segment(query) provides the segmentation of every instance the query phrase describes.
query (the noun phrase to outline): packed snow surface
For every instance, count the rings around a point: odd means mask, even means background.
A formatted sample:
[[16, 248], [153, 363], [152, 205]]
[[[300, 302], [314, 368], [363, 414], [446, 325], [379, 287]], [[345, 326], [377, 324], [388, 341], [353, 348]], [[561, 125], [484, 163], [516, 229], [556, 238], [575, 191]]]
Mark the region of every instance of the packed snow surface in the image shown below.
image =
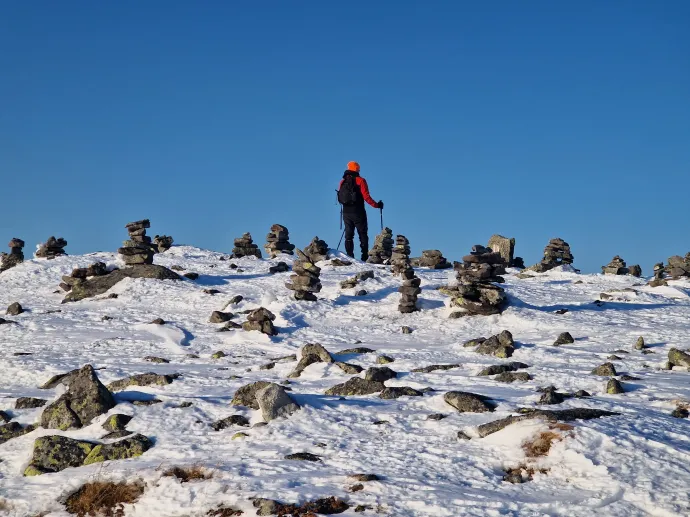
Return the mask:
[[[0, 445], [0, 514], [66, 516], [61, 500], [85, 482], [95, 479], [142, 479], [147, 489], [138, 503], [124, 507], [127, 516], [200, 516], [223, 503], [255, 516], [251, 498], [264, 497], [292, 504], [335, 495], [352, 505], [343, 515], [433, 516], [542, 515], [587, 516], [690, 515], [690, 421], [670, 416], [677, 405], [690, 402], [690, 374], [685, 369], [663, 370], [669, 348], [689, 348], [690, 285], [679, 281], [663, 288], [647, 288], [642, 280], [626, 276], [581, 275], [561, 269], [519, 280], [512, 269], [504, 284], [511, 304], [501, 316], [449, 319], [449, 298], [435, 289], [453, 281], [453, 272], [416, 269], [423, 287], [418, 314], [401, 315], [397, 310], [399, 281], [387, 268], [357, 262], [344, 268], [321, 262], [323, 290], [317, 302], [297, 302], [283, 284], [291, 273], [269, 274], [268, 267], [294, 258], [221, 260], [222, 254], [181, 245], [155, 257], [156, 264], [182, 267], [201, 276], [195, 281], [123, 280], [103, 296], [62, 305], [63, 292], [55, 292], [62, 276], [98, 260], [122, 267], [116, 254], [102, 253], [28, 261], [0, 275], [0, 308], [19, 301], [27, 311], [0, 328], [0, 407], [24, 425], [39, 421], [42, 409], [14, 410], [15, 398], [27, 396], [54, 400], [62, 391], [37, 388], [52, 376], [92, 363], [104, 385], [137, 372], [178, 373], [182, 376], [167, 386], [133, 387], [116, 394], [117, 405], [109, 414], [126, 413], [134, 417], [127, 428], [150, 437], [156, 445], [140, 457], [23, 478], [36, 438], [53, 433], [96, 441], [104, 435], [105, 414], [85, 428], [63, 432], [40, 428]], [[288, 418], [275, 419], [265, 426], [212, 430], [212, 422], [237, 413], [261, 423], [261, 411], [229, 405], [236, 389], [256, 380], [283, 382], [297, 362], [278, 358], [294, 354], [306, 343], [321, 343], [339, 360], [371, 368], [380, 353], [395, 358], [388, 366], [400, 374], [386, 385], [434, 389], [421, 396], [382, 401], [377, 394], [344, 398], [324, 395], [325, 390], [352, 377], [333, 364], [315, 363], [290, 382], [290, 394], [303, 408]], [[551, 409], [586, 407], [619, 412], [619, 416], [574, 422], [543, 458], [526, 458], [522, 444], [548, 428], [541, 420], [525, 420], [481, 439], [476, 426], [511, 415], [524, 406]], [[209, 316], [239, 293], [245, 300], [226, 309], [244, 321], [241, 311], [264, 306], [276, 315], [277, 337], [241, 330], [217, 332], [222, 325], [208, 323]], [[469, 339], [496, 334], [507, 329], [515, 336], [516, 351], [510, 360], [483, 355], [461, 345]], [[489, 396], [498, 405], [493, 413], [458, 413], [442, 399], [452, 389]], [[505, 384], [477, 374], [483, 367], [512, 361], [526, 362], [533, 381]], [[606, 379], [589, 373], [614, 353], [617, 373], [640, 378], [624, 382], [625, 394], [606, 395]], [[207, 466], [214, 474], [210, 480], [183, 483], [161, 474], [168, 466]], [[592, 398], [569, 398], [559, 405], [540, 406], [537, 388], [551, 385], [563, 392], [588, 391]], [[371, 268], [376, 277], [361, 284], [367, 296], [340, 289], [340, 281]], [[534, 478], [520, 485], [503, 481], [504, 470], [522, 465], [534, 466]], [[355, 483], [347, 476], [360, 473], [381, 476], [356, 493], [347, 490]], [[410, 373], [415, 367], [455, 363], [461, 367], [429, 373]], [[320, 462], [286, 460], [285, 456], [299, 451], [320, 455]], [[574, 344], [553, 347], [556, 337], [567, 330], [576, 339]], [[372, 347], [374, 354], [337, 354], [353, 346]], [[651, 353], [643, 354], [632, 346], [643, 335]], [[157, 397], [164, 403], [137, 407], [130, 402]], [[145, 356], [168, 358], [169, 364], [147, 363]], [[612, 293], [614, 299], [595, 305], [602, 292]], [[434, 412], [448, 415], [443, 420], [426, 420]], [[166, 325], [148, 324], [157, 317], [166, 320]], [[210, 357], [219, 350], [228, 354], [218, 360]], [[357, 505], [368, 506], [364, 514], [353, 512]], [[231, 439], [239, 430], [249, 435], [241, 439]], [[412, 334], [402, 334], [401, 326], [411, 326]], [[217, 289], [220, 294], [205, 294], [202, 289]], [[459, 430], [472, 439], [458, 439]], [[274, 361], [273, 369], [259, 368]]]

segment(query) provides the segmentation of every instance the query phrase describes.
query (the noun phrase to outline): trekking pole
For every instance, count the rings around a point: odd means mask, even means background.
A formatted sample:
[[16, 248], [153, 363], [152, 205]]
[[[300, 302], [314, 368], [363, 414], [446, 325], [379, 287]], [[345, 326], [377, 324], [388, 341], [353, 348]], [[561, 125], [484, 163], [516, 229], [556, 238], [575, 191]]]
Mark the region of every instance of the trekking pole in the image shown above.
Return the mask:
[[337, 249], [338, 252], [339, 250], [339, 248], [342, 242], [342, 240], [344, 236], [345, 231], [344, 229], [340, 239]]
[[380, 208], [380, 212], [381, 226], [381, 230], [383, 233], [383, 227], [384, 229], [383, 222], [383, 208]]

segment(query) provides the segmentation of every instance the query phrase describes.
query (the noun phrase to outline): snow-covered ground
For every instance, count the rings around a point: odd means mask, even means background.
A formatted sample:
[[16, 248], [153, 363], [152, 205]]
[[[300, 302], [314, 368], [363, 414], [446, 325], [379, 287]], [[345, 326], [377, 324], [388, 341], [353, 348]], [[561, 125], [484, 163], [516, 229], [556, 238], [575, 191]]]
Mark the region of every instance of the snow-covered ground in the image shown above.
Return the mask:
[[[201, 516], [221, 503], [242, 508], [247, 516], [256, 514], [249, 498], [264, 497], [292, 503], [335, 495], [353, 505], [344, 515], [354, 515], [355, 505], [370, 505], [363, 515], [414, 516], [558, 515], [579, 516], [690, 515], [690, 421], [670, 416], [677, 404], [690, 401], [690, 372], [661, 370], [671, 346], [686, 350], [690, 345], [690, 284], [677, 282], [668, 287], [648, 288], [641, 279], [553, 271], [527, 280], [505, 275], [511, 306], [500, 316], [449, 319], [449, 298], [434, 289], [453, 279], [453, 272], [416, 269], [422, 281], [421, 312], [402, 316], [397, 310], [399, 280], [385, 268], [359, 263], [344, 268], [321, 263], [323, 288], [318, 302], [296, 302], [283, 284], [290, 273], [269, 275], [268, 266], [293, 259], [220, 261], [222, 254], [178, 245], [155, 259], [156, 264], [181, 267], [200, 274], [199, 280], [167, 281], [128, 278], [110, 290], [120, 295], [115, 300], [104, 296], [62, 305], [63, 292], [55, 293], [61, 276], [99, 260], [121, 266], [115, 253], [101, 253], [27, 262], [0, 275], [0, 308], [19, 301], [28, 311], [11, 319], [19, 325], [0, 325], [0, 406], [24, 425], [38, 422], [42, 409], [13, 410], [16, 397], [56, 398], [59, 390], [41, 390], [37, 387], [54, 375], [92, 363], [104, 384], [137, 372], [180, 373], [181, 377], [168, 386], [131, 388], [117, 395], [118, 405], [109, 412], [134, 415], [128, 428], [154, 439], [156, 445], [141, 457], [32, 477], [23, 477], [36, 438], [51, 433], [96, 440], [103, 436], [104, 415], [83, 429], [64, 432], [40, 429], [0, 445], [0, 497], [9, 516], [67, 516], [59, 498], [92, 479], [144, 479], [148, 488], [138, 503], [125, 509], [128, 516]], [[327, 388], [351, 378], [333, 364], [320, 363], [309, 366], [299, 379], [291, 379], [291, 394], [304, 409], [262, 427], [236, 427], [214, 432], [210, 423], [233, 414], [244, 414], [254, 423], [262, 420], [259, 411], [229, 405], [236, 389], [256, 380], [282, 382], [297, 363], [279, 360], [273, 369], [259, 369], [273, 358], [294, 354], [306, 343], [321, 343], [339, 359], [366, 367], [375, 366], [378, 353], [394, 357], [390, 367], [401, 374], [386, 385], [435, 389], [421, 397], [381, 400], [376, 395], [341, 398], [323, 395]], [[478, 438], [476, 426], [514, 413], [518, 407], [588, 407], [620, 412], [620, 416], [578, 422], [544, 457], [528, 461], [520, 444], [547, 428], [538, 420], [520, 422], [486, 438]], [[232, 312], [264, 306], [276, 315], [277, 337], [241, 330], [216, 332], [221, 325], [208, 323], [209, 315], [238, 293], [245, 298]], [[495, 334], [505, 329], [512, 332], [518, 347], [510, 360], [481, 355], [461, 345], [468, 339]], [[499, 405], [493, 413], [457, 413], [442, 398], [451, 389], [491, 396]], [[527, 362], [533, 381], [504, 384], [476, 374], [486, 366], [509, 361]], [[606, 395], [606, 379], [589, 373], [616, 350], [625, 350], [614, 363], [618, 371], [641, 379], [625, 382], [626, 394]], [[215, 471], [211, 480], [183, 483], [161, 475], [166, 466], [203, 465]], [[538, 406], [538, 388], [550, 385], [564, 392], [587, 390], [592, 398], [571, 398], [557, 406]], [[504, 469], [527, 463], [548, 471], [521, 485], [503, 481]], [[357, 298], [352, 290], [340, 290], [339, 281], [373, 267], [376, 277], [361, 284], [370, 294]], [[364, 490], [350, 494], [348, 474], [377, 474], [382, 480], [365, 483]], [[409, 373], [416, 367], [460, 362], [459, 368], [429, 373]], [[321, 462], [291, 461], [284, 455], [306, 451], [323, 457]], [[357, 345], [376, 349], [376, 354], [337, 355], [338, 351]], [[600, 306], [593, 303], [601, 293], [633, 287]], [[552, 342], [565, 330], [572, 334], [576, 343], [555, 348]], [[153, 395], [164, 403], [140, 407], [125, 402]], [[638, 336], [643, 336], [653, 353], [645, 354], [632, 348]], [[144, 362], [146, 356], [165, 357], [170, 364]], [[426, 420], [433, 412], [448, 414], [444, 420]], [[165, 326], [147, 324], [156, 317], [165, 319]], [[249, 434], [243, 439], [231, 439], [238, 430]], [[217, 350], [228, 354], [219, 360], [210, 357]], [[414, 329], [410, 335], [400, 332], [403, 324]], [[202, 289], [216, 288], [221, 294], [208, 295]], [[457, 439], [462, 430], [473, 439]], [[244, 271], [229, 269], [232, 261]]]

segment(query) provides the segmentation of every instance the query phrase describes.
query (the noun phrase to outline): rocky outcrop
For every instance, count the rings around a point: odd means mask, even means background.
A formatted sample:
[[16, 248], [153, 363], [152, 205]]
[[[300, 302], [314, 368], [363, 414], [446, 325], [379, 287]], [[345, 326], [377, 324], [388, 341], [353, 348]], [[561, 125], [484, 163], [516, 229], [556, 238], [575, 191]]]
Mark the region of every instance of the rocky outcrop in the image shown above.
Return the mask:
[[72, 428], [79, 428], [90, 424], [93, 418], [106, 413], [115, 406], [115, 401], [111, 393], [100, 381], [91, 365], [86, 365], [75, 374], [71, 376], [67, 391], [56, 400], [45, 408], [41, 417], [41, 426], [45, 428], [66, 430]]
[[162, 266], [149, 264], [140, 264], [135, 266], [115, 270], [106, 275], [93, 277], [77, 284], [72, 285], [72, 289], [65, 297], [63, 302], [72, 302], [96, 296], [104, 293], [125, 278], [145, 278], [161, 280], [180, 280], [180, 277], [174, 272]]

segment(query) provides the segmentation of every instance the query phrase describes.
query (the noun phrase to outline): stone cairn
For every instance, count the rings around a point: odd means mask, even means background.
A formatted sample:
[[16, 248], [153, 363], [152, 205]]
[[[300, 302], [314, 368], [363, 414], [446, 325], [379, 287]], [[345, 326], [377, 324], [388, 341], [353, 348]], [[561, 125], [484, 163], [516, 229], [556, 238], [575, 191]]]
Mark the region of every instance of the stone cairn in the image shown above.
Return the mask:
[[410, 256], [409, 258], [410, 252], [409, 240], [403, 235], [397, 235], [396, 240], [396, 244], [393, 250], [391, 257], [392, 272], [397, 275], [400, 275], [411, 267]]
[[233, 247], [231, 258], [239, 258], [251, 256], [261, 259], [262, 257], [261, 253], [257, 245], [253, 243], [252, 237], [250, 233], [244, 233], [242, 237], [234, 239], [234, 249]]
[[515, 242], [515, 238], [507, 238], [501, 235], [495, 234], [489, 240], [487, 247], [493, 251], [500, 254], [507, 266], [519, 268], [524, 268], [524, 261], [522, 257], [514, 257]]
[[569, 265], [573, 263], [574, 259], [569, 246], [566, 242], [559, 238], [555, 238], [550, 240], [544, 251], [544, 257], [539, 263], [527, 269], [540, 273], [548, 271], [562, 265]]
[[9, 243], [10, 253], [0, 253], [0, 272], [5, 271], [23, 262], [24, 261], [23, 248], [26, 243], [22, 240], [14, 237]]
[[453, 297], [451, 306], [458, 307], [463, 311], [453, 313], [451, 317], [458, 317], [468, 315], [486, 315], [499, 314], [504, 310], [506, 303], [505, 291], [492, 283], [503, 283], [504, 279], [500, 275], [505, 273], [505, 262], [501, 255], [481, 245], [474, 245], [471, 253], [463, 258], [463, 263], [455, 262], [454, 267], [457, 272], [458, 286], [442, 288], [441, 291]]
[[399, 303], [398, 310], [402, 313], [410, 313], [418, 311], [417, 302], [418, 295], [421, 293], [420, 283], [421, 285], [421, 279], [416, 276], [413, 267], [409, 267], [402, 271], [401, 274], [403, 281], [402, 285], [398, 290], [401, 294], [401, 299]]
[[376, 236], [373, 247], [369, 252], [368, 263], [377, 264], [388, 264], [391, 259], [393, 248], [393, 242], [392, 230], [386, 226], [379, 235]]
[[442, 254], [440, 250], [424, 250], [421, 257], [413, 259], [411, 259], [411, 265], [419, 267], [426, 267], [434, 269], [445, 269], [453, 267]]
[[69, 292], [74, 285], [80, 284], [90, 277], [99, 276], [104, 276], [110, 273], [109, 272], [104, 262], [96, 262], [86, 268], [75, 268], [70, 275], [66, 275], [62, 277], [62, 281], [58, 286], [65, 291]]
[[153, 239], [153, 243], [158, 253], [162, 253], [168, 250], [172, 247], [174, 241], [173, 237], [164, 235], [160, 236], [156, 234]]
[[129, 235], [129, 239], [123, 242], [123, 247], [119, 248], [118, 251], [126, 265], [153, 264], [153, 257], [155, 249], [151, 242], [151, 237], [146, 235], [146, 229], [150, 227], [150, 221], [147, 219], [142, 220], [129, 223], [125, 226]]
[[66, 255], [64, 249], [67, 245], [67, 241], [63, 238], [56, 238], [52, 235], [46, 242], [38, 246], [38, 248], [34, 257], [41, 258], [53, 259], [59, 256]]
[[603, 274], [614, 275], [628, 275], [628, 269], [626, 263], [620, 256], [616, 255], [609, 264], [601, 268]]
[[320, 273], [321, 269], [315, 265], [316, 260], [309, 255], [308, 256], [309, 246], [303, 251], [296, 249], [298, 259], [293, 262], [293, 273], [290, 277], [290, 281], [285, 284], [288, 289], [294, 291], [294, 296], [296, 300], [303, 301], [316, 301], [317, 299], [314, 293], [320, 292], [322, 287], [320, 280]]
[[656, 263], [653, 268], [653, 272], [654, 278], [647, 284], [653, 287], [663, 286], [668, 285], [664, 277], [665, 272], [665, 268], [663, 263]]
[[295, 246], [289, 242], [289, 232], [286, 227], [278, 224], [272, 225], [266, 238], [267, 242], [264, 247], [265, 251], [272, 259], [282, 253], [290, 255], [293, 255]]

